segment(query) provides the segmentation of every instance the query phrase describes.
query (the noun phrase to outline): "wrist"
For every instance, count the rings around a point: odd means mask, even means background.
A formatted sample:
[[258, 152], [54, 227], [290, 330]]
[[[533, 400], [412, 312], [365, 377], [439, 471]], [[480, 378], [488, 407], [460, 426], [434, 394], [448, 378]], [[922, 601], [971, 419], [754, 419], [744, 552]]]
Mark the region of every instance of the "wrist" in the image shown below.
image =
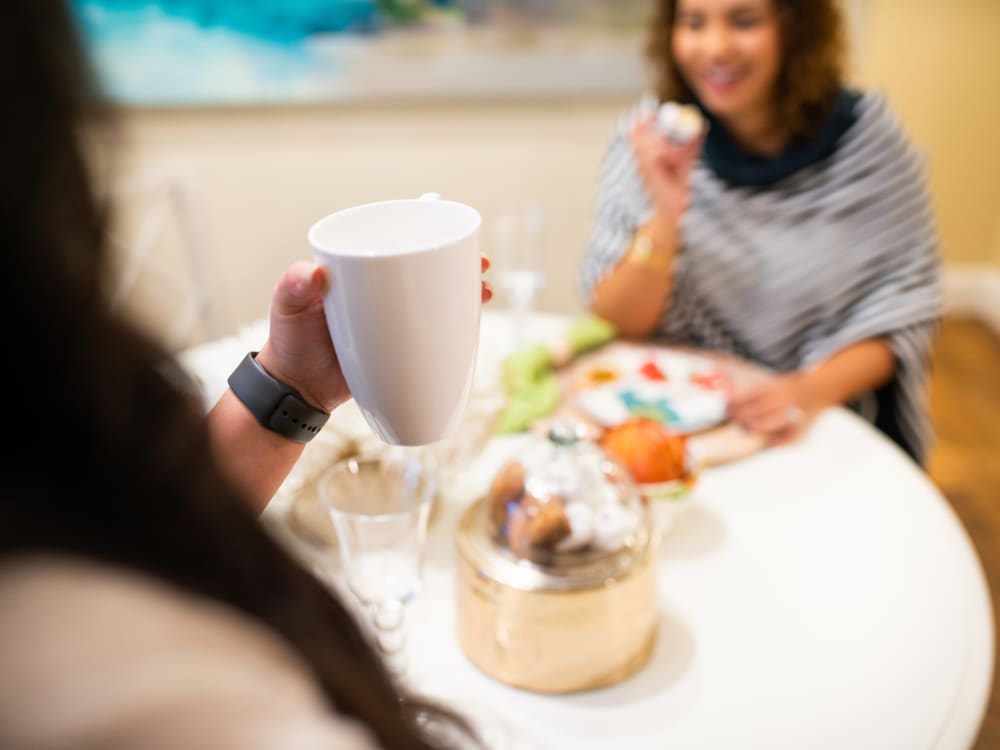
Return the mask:
[[632, 244], [626, 257], [634, 264], [657, 268], [669, 267], [672, 263], [676, 242], [676, 230], [668, 221], [655, 216], [651, 221], [639, 228], [634, 235]]
[[662, 211], [658, 211], [646, 224], [644, 228], [652, 235], [660, 246], [673, 248], [677, 243], [677, 235], [681, 220], [681, 216], [676, 216], [668, 212]]
[[306, 443], [318, 434], [329, 418], [329, 413], [310, 405], [294, 386], [278, 379], [257, 360], [258, 352], [250, 352], [228, 378], [229, 389], [264, 428], [298, 443]]
[[280, 358], [276, 353], [268, 339], [254, 358], [270, 376], [294, 389], [301, 396], [303, 400], [311, 406], [322, 411], [331, 411], [322, 402], [311, 395], [309, 389], [293, 375], [285, 371], [281, 364]]
[[821, 384], [816, 377], [816, 370], [797, 371], [791, 375], [792, 382], [794, 389], [796, 405], [808, 415], [814, 415], [821, 411], [828, 406], [832, 405], [824, 392]]

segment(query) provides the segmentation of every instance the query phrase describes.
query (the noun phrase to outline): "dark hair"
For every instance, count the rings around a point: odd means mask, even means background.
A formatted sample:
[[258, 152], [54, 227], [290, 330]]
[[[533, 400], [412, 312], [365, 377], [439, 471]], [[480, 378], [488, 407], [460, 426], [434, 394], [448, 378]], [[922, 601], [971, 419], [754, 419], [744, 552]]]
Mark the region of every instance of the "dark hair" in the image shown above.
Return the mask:
[[0, 125], [0, 148], [5, 149], [0, 197], [0, 272], [8, 284], [0, 298], [0, 318], [5, 322], [4, 407], [6, 428], [22, 430], [3, 454], [0, 481], [0, 559], [39, 552], [78, 556], [141, 571], [190, 592], [224, 602], [270, 627], [294, 648], [310, 668], [333, 707], [364, 722], [384, 746], [400, 750], [430, 748], [413, 727], [412, 702], [403, 701], [363, 634], [341, 603], [264, 532], [240, 496], [213, 463], [203, 417], [162, 372], [168, 353], [110, 311], [105, 294], [105, 220], [96, 199], [85, 144], [92, 125], [106, 123], [110, 111], [99, 103], [72, 17], [61, 0], [6, 0], [0, 30], [0, 87], [7, 103]]
[[[843, 80], [846, 37], [843, 17], [837, 0], [772, 0], [779, 17], [782, 46], [781, 68], [776, 85], [776, 94], [779, 117], [793, 137], [808, 138], [820, 128], [834, 108], [837, 94]], [[679, 72], [673, 56], [672, 43], [678, 0], [657, 0], [647, 47], [647, 59], [652, 69], [655, 90], [661, 101], [693, 102], [694, 94]]]

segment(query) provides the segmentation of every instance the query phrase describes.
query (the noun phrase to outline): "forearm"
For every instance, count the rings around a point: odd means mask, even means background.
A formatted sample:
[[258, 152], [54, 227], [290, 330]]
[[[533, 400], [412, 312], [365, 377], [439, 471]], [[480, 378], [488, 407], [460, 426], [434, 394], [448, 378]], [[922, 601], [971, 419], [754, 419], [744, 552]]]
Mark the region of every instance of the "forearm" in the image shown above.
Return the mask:
[[253, 511], [260, 514], [286, 477], [302, 453], [304, 446], [263, 427], [231, 390], [227, 390], [208, 416], [210, 436], [215, 456], [224, 473], [243, 493]]
[[846, 403], [889, 382], [895, 374], [895, 358], [887, 339], [870, 339], [847, 347], [837, 352], [817, 366], [800, 373], [800, 385], [805, 407], [808, 411], [815, 412], [827, 407]]
[[[602, 278], [595, 288], [592, 309], [596, 314], [612, 323], [621, 335], [627, 338], [642, 338], [651, 334], [669, 306], [673, 275], [673, 263], [677, 246], [676, 223], [656, 218], [638, 230], [633, 244], [623, 259]], [[639, 242], [646, 242], [646, 247], [640, 249]]]

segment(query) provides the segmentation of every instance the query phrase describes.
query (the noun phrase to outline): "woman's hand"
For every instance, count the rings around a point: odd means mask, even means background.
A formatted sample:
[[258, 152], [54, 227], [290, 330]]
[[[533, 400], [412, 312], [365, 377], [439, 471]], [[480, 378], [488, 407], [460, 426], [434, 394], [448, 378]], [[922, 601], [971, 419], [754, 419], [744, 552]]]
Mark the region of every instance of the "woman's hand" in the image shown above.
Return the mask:
[[[484, 280], [482, 283], [482, 295], [481, 299], [484, 304], [490, 301], [493, 296], [493, 292], [492, 285], [488, 282]], [[481, 272], [484, 273], [491, 267], [491, 262], [487, 256], [482, 256], [481, 261]]]
[[706, 131], [683, 145], [678, 145], [658, 131], [655, 116], [649, 115], [638, 120], [631, 131], [630, 142], [640, 174], [650, 195], [651, 201], [659, 216], [665, 221], [676, 224], [687, 208], [690, 197], [690, 173], [702, 147]]
[[729, 402], [729, 418], [750, 431], [764, 436], [771, 445], [790, 442], [800, 435], [815, 415], [809, 405], [802, 378], [797, 372], [775, 376], [765, 381], [748, 386], [731, 394]]
[[[275, 378], [293, 387], [313, 406], [329, 412], [350, 397], [349, 389], [338, 362], [328, 329], [323, 306], [323, 296], [329, 285], [329, 279], [323, 266], [301, 260], [288, 268], [278, 281], [274, 289], [271, 302], [268, 340], [257, 356], [258, 362]], [[482, 284], [482, 299], [484, 303], [493, 297], [492, 288], [485, 280]], [[486, 271], [491, 263], [484, 255], [482, 259], [482, 272]]]
[[351, 396], [340, 368], [327, 325], [323, 305], [323, 295], [330, 284], [323, 266], [300, 260], [285, 271], [275, 286], [271, 299], [268, 339], [256, 359], [274, 378], [295, 388], [311, 405], [329, 412]]
[[762, 383], [748, 387], [731, 396], [729, 406], [730, 418], [753, 432], [763, 435], [773, 444], [789, 442], [799, 436], [808, 424], [823, 408], [846, 403], [891, 381], [895, 374], [895, 356], [886, 337], [859, 341], [836, 352], [820, 363], [809, 368], [776, 376]]

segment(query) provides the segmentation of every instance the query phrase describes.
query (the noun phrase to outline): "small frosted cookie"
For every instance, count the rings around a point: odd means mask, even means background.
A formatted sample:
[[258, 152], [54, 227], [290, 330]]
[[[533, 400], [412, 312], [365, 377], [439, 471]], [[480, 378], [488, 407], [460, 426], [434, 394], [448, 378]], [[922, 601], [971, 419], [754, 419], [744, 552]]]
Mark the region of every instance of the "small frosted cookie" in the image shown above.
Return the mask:
[[633, 513], [620, 505], [609, 504], [597, 510], [594, 519], [594, 531], [593, 544], [598, 548], [604, 551], [615, 551], [623, 547], [631, 535], [635, 533], [639, 525], [639, 521]]
[[703, 127], [703, 119], [696, 106], [690, 105], [682, 105], [675, 102], [665, 102], [659, 109], [657, 115], [657, 125], [659, 132], [666, 136], [678, 145], [683, 145], [689, 142], [701, 132]]
[[517, 557], [545, 563], [558, 543], [570, 535], [571, 531], [570, 521], [566, 514], [563, 501], [555, 496], [537, 498], [530, 494], [525, 494], [520, 504], [512, 514], [508, 534], [508, 546]]
[[487, 496], [491, 519], [500, 528], [505, 526], [511, 504], [519, 502], [525, 490], [525, 475], [524, 468], [521, 463], [514, 461], [507, 464], [498, 474], [492, 483]]
[[557, 543], [557, 548], [561, 551], [569, 551], [582, 549], [592, 543], [594, 536], [595, 515], [590, 506], [582, 502], [570, 502], [565, 504], [565, 512], [570, 524], [570, 534]]

